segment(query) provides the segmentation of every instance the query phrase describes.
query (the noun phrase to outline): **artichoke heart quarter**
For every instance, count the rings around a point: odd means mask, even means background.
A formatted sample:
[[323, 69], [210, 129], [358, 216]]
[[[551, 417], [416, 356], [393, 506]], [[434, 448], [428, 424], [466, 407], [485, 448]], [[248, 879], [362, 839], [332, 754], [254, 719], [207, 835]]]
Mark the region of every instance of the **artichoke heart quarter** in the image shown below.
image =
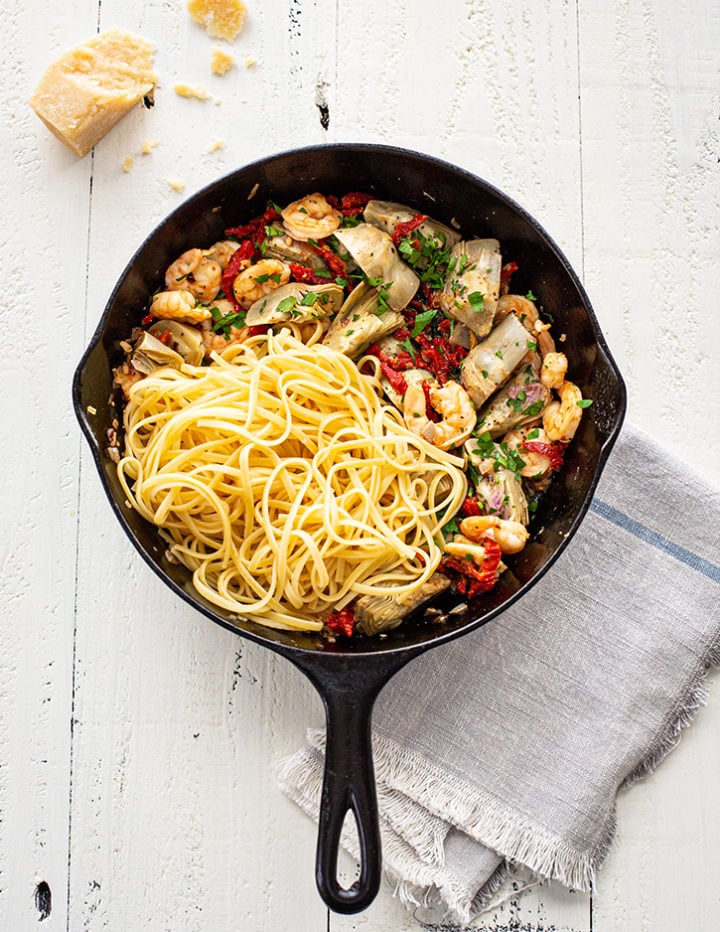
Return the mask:
[[358, 630], [369, 636], [398, 627], [405, 617], [431, 599], [435, 598], [450, 586], [450, 579], [437, 571], [421, 586], [404, 600], [396, 596], [372, 596], [368, 595], [362, 596], [355, 602], [355, 617]]
[[[396, 202], [376, 200], [370, 200], [366, 206], [363, 213], [365, 221], [374, 225], [392, 236], [398, 224], [409, 222], [419, 213], [406, 205]], [[462, 238], [458, 232], [438, 221], [428, 217], [418, 228], [423, 235], [428, 238], [432, 237], [440, 241], [443, 246], [451, 248]]]
[[343, 301], [344, 290], [335, 283], [314, 285], [294, 282], [290, 282], [277, 288], [268, 295], [254, 302], [248, 310], [245, 323], [249, 326], [287, 322], [302, 323], [330, 316], [340, 309]]
[[502, 259], [498, 240], [493, 239], [461, 241], [453, 247], [450, 258], [449, 270], [440, 300], [442, 309], [450, 316], [463, 323], [478, 336], [486, 336], [492, 328], [499, 295]]
[[395, 311], [403, 310], [414, 296], [419, 286], [419, 278], [400, 257], [390, 235], [370, 223], [362, 223], [354, 227], [336, 230], [335, 236], [370, 280], [377, 280], [386, 288], [388, 305]]
[[398, 311], [383, 309], [380, 304], [378, 289], [371, 286], [366, 282], [362, 282], [349, 295], [322, 341], [326, 345], [348, 356], [356, 357], [370, 345], [398, 328], [405, 321]]

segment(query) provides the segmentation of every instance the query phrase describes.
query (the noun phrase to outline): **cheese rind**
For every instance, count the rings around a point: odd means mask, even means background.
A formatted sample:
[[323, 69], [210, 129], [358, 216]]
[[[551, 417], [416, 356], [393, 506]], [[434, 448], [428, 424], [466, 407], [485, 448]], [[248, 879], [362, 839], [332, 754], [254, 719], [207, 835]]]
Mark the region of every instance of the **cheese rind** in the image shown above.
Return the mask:
[[134, 35], [113, 28], [64, 53], [48, 67], [29, 102], [36, 114], [57, 137], [77, 155], [82, 157], [147, 94], [151, 92], [157, 80], [153, 67], [154, 44]]

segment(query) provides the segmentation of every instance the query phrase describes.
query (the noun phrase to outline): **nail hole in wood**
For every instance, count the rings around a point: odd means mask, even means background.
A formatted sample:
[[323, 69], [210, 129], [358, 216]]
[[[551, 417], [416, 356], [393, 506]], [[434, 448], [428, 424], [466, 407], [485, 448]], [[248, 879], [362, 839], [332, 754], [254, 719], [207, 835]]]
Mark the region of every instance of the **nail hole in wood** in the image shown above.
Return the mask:
[[36, 887], [34, 896], [35, 900], [35, 906], [39, 913], [39, 920], [42, 921], [49, 917], [52, 909], [52, 896], [50, 887], [46, 881], [41, 881]]

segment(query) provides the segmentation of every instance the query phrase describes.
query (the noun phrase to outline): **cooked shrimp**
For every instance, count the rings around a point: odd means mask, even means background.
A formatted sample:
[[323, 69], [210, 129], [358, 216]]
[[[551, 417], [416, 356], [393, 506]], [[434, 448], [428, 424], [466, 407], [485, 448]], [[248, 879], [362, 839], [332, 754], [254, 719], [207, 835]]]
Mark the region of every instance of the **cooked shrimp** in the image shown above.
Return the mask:
[[549, 389], [559, 389], [564, 381], [567, 372], [568, 362], [567, 358], [564, 353], [558, 352], [549, 352], [544, 355], [540, 376], [540, 380], [543, 386]]
[[503, 553], [513, 554], [522, 550], [527, 542], [529, 535], [527, 528], [520, 522], [489, 515], [480, 515], [464, 518], [460, 523], [460, 533], [470, 540], [477, 543], [481, 542], [484, 536], [491, 536], [498, 545]]
[[341, 216], [320, 193], [314, 193], [289, 204], [281, 213], [287, 233], [296, 240], [307, 241], [311, 239], [321, 239], [331, 235], [340, 227]]
[[176, 291], [185, 290], [190, 292], [199, 300], [205, 302], [212, 301], [220, 290], [222, 275], [222, 268], [219, 262], [209, 257], [206, 251], [197, 248], [193, 248], [185, 252], [167, 268], [165, 278], [166, 286], [169, 291]]
[[487, 557], [487, 552], [481, 543], [472, 541], [462, 534], [454, 535], [453, 540], [445, 542], [444, 547], [445, 552], [453, 556], [463, 559], [471, 558], [479, 567], [484, 568]]
[[227, 268], [228, 263], [238, 248], [238, 243], [230, 240], [216, 242], [207, 252], [207, 257], [216, 261], [219, 263], [223, 271]]
[[[551, 471], [552, 463], [549, 457], [533, 450], [527, 450], [523, 445], [527, 437], [528, 429], [516, 429], [509, 432], [503, 437], [503, 441], [507, 446], [509, 450], [517, 451], [525, 464], [519, 471], [520, 475], [527, 478], [540, 479]], [[548, 443], [549, 441], [543, 429], [535, 428], [534, 441], [541, 443]]]
[[578, 405], [582, 398], [582, 394], [580, 390], [575, 384], [564, 380], [558, 390], [560, 401], [553, 401], [545, 410], [542, 417], [543, 427], [549, 440], [568, 442], [573, 438], [582, 418], [582, 408]]
[[555, 344], [550, 332], [550, 324], [541, 322], [535, 303], [520, 295], [509, 294], [501, 296], [498, 300], [494, 324], [496, 324], [513, 311], [525, 328], [530, 332], [537, 341], [539, 350], [543, 357], [548, 353], [555, 352]]
[[206, 307], [198, 306], [195, 296], [185, 289], [176, 291], [170, 291], [160, 292], [153, 296], [150, 308], [150, 312], [155, 318], [162, 319], [187, 321], [191, 323], [198, 323], [211, 318], [210, 310]]
[[187, 280], [187, 288], [200, 302], [207, 303], [213, 301], [220, 290], [222, 278], [222, 268], [219, 262], [204, 256], [197, 267]]
[[207, 357], [213, 352], [221, 354], [230, 346], [238, 343], [242, 343], [246, 341], [250, 334], [250, 328], [244, 326], [239, 328], [231, 325], [227, 338], [224, 334], [215, 332], [212, 330], [203, 330], [201, 335], [205, 353]]
[[263, 259], [240, 272], [233, 282], [233, 292], [238, 303], [247, 309], [255, 302], [289, 281], [290, 277], [290, 269], [285, 263], [274, 259]]
[[403, 414], [405, 423], [408, 429], [444, 450], [450, 449], [468, 439], [474, 428], [477, 420], [476, 410], [468, 394], [460, 384], [454, 381], [448, 381], [442, 387], [434, 386], [429, 389], [430, 404], [443, 418], [438, 422], [431, 421], [427, 415], [425, 394], [421, 385], [408, 385], [403, 404]]
[[186, 281], [188, 276], [193, 273], [199, 264], [203, 257], [203, 250], [197, 248], [193, 248], [186, 251], [167, 268], [165, 275], [165, 281], [167, 290], [171, 291], [176, 290], [186, 289]]
[[123, 362], [118, 368], [114, 370], [114, 385], [121, 389], [125, 398], [128, 399], [131, 387], [138, 381], [143, 378], [142, 374], [138, 372], [126, 362]]

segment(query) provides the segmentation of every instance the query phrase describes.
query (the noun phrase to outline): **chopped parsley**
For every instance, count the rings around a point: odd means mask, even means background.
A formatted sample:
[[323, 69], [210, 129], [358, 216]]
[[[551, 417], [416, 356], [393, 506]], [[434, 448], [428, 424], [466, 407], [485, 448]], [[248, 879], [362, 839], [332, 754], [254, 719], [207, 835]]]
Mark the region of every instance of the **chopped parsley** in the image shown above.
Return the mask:
[[367, 277], [368, 284], [378, 288], [378, 305], [374, 312], [376, 316], [380, 316], [390, 309], [389, 300], [389, 289], [394, 282], [383, 282], [381, 277], [375, 277], [373, 278]]
[[577, 406], [581, 408], [587, 408], [593, 404], [593, 399], [582, 399], [577, 402]]
[[493, 470], [506, 469], [516, 474], [525, 466], [525, 462], [517, 451], [509, 447], [506, 442], [496, 443], [490, 435], [488, 431], [476, 438], [477, 446], [473, 453], [484, 459], [492, 458], [494, 462]]
[[532, 291], [533, 290], [529, 290], [525, 296], [527, 300], [535, 302], [537, 298]]
[[476, 291], [470, 293], [468, 296], [468, 300], [472, 311], [476, 313], [482, 312], [484, 307], [484, 294]]
[[285, 235], [285, 231], [283, 229], [276, 227], [272, 225], [266, 225], [265, 230], [266, 236], [271, 237], [276, 237]]
[[454, 516], [442, 526], [442, 532], [444, 536], [451, 535], [460, 533], [460, 529]]
[[449, 266], [455, 267], [455, 259], [450, 259], [450, 250], [445, 244], [445, 238], [437, 235], [426, 236], [419, 229], [415, 229], [407, 236], [402, 238], [398, 247], [400, 254], [407, 263], [415, 272], [423, 283], [427, 283], [431, 289], [438, 290], [444, 287], [446, 274], [452, 270]]
[[276, 309], [278, 313], [283, 314], [292, 313], [297, 303], [297, 298], [294, 296], [289, 296], [280, 301]]
[[417, 314], [412, 331], [410, 335], [413, 338], [417, 337], [421, 333], [422, 333], [437, 314], [437, 309], [431, 309]]
[[416, 360], [416, 355], [415, 350], [413, 346], [409, 337], [407, 337], [401, 344], [406, 350], [410, 355], [414, 363]]
[[230, 329], [234, 326], [239, 328], [245, 325], [246, 311], [234, 312], [223, 315], [217, 307], [212, 307], [210, 311], [213, 321], [212, 330], [217, 333], [222, 333], [228, 340], [230, 336]]
[[528, 432], [526, 439], [531, 440], [536, 439], [539, 435], [539, 428], [535, 428]]
[[526, 408], [523, 413], [530, 416], [534, 416], [540, 413], [544, 407], [544, 403], [542, 400], [538, 400]]
[[317, 293], [309, 292], [302, 297], [302, 300], [298, 303], [302, 306], [313, 306], [317, 301], [318, 297]]

